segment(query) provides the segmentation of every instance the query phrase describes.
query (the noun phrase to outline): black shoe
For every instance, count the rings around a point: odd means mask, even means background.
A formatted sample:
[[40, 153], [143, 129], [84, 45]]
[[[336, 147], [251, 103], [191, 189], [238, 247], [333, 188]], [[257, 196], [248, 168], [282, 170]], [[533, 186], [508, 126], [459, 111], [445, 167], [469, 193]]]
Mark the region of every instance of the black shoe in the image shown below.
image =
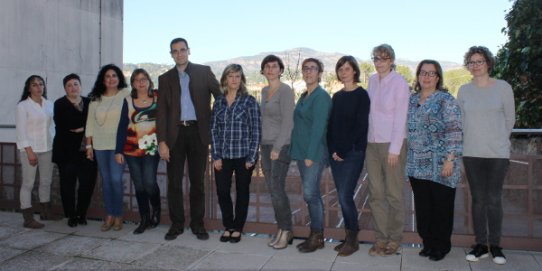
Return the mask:
[[172, 225], [166, 234], [164, 238], [166, 239], [164, 240], [172, 240], [176, 239], [178, 235], [182, 234], [184, 231], [184, 229], [179, 226], [176, 226]]
[[150, 227], [149, 215], [142, 215], [141, 218], [139, 225], [133, 232], [133, 234], [139, 234], [143, 233], [146, 229]]
[[202, 240], [207, 240], [209, 239], [209, 235], [205, 229], [206, 228], [202, 228], [197, 230], [192, 230], [193, 234], [196, 235], [197, 239]]
[[154, 228], [158, 226], [160, 223], [161, 215], [161, 211], [158, 207], [157, 209], [153, 209], [153, 210], [150, 223], [150, 228]]
[[466, 260], [468, 261], [475, 262], [482, 258], [484, 258], [488, 257], [489, 253], [487, 245], [477, 244], [476, 245], [471, 248], [473, 248], [466, 256]]
[[433, 250], [429, 256], [429, 259], [433, 261], [439, 261], [443, 259], [446, 255], [447, 254], [443, 252], [438, 250]]
[[85, 216], [79, 216], [77, 220], [77, 223], [80, 225], [86, 225], [88, 224]]
[[230, 240], [228, 241], [231, 243], [236, 243], [240, 242], [241, 238], [241, 234], [239, 231], [235, 231], [230, 234], [233, 235], [235, 233], [239, 233], [239, 235], [234, 237], [235, 236], [230, 236]]
[[491, 245], [490, 248], [490, 252], [493, 258], [493, 262], [497, 264], [502, 265], [506, 264], [507, 261], [506, 258], [502, 252], [502, 248], [498, 246]]
[[429, 257], [433, 251], [432, 250], [432, 249], [428, 247], [424, 247], [419, 253], [419, 256], [424, 257]]
[[75, 217], [69, 217], [67, 223], [68, 226], [71, 227], [76, 227], [78, 225], [78, 221], [77, 217], [73, 216]]
[[223, 234], [220, 238], [220, 242], [229, 242], [231, 238], [231, 234], [232, 232], [228, 230], [225, 230]]

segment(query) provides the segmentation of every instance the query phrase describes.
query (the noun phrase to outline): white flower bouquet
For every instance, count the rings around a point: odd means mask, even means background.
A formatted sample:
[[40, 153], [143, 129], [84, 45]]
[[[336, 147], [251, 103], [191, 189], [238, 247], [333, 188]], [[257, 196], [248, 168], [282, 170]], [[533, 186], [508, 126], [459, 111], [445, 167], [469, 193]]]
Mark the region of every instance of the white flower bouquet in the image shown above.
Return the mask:
[[153, 133], [149, 135], [144, 135], [143, 137], [138, 140], [139, 148], [145, 151], [145, 154], [150, 155], [155, 155], [158, 149], [156, 133]]

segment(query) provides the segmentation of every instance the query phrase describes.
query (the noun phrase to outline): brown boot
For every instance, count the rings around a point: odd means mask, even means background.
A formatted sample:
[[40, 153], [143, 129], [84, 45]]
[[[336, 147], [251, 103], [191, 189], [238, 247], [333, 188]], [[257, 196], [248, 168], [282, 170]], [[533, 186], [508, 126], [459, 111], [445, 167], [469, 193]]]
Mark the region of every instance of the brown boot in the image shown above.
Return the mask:
[[54, 220], [52, 221], [60, 220], [63, 218], [57, 215], [52, 212], [51, 203], [52, 202], [43, 202], [45, 203], [40, 203], [41, 207], [40, 220], [45, 220], [43, 221], [50, 220]]
[[346, 235], [344, 244], [339, 251], [338, 256], [348, 256], [359, 250], [358, 231], [346, 230]]
[[298, 247], [299, 252], [304, 253], [314, 252], [315, 250], [324, 248], [324, 240], [323, 233], [314, 231], [311, 230], [311, 232], [307, 240], [302, 245]]
[[23, 215], [24, 220], [23, 227], [27, 228], [36, 229], [43, 228], [44, 226], [45, 225], [34, 220], [33, 215], [32, 208], [26, 208], [28, 209], [23, 209], [21, 210]]
[[382, 256], [384, 255], [384, 251], [386, 248], [387, 242], [382, 240], [377, 240], [371, 248], [370, 247], [369, 254], [371, 256]]

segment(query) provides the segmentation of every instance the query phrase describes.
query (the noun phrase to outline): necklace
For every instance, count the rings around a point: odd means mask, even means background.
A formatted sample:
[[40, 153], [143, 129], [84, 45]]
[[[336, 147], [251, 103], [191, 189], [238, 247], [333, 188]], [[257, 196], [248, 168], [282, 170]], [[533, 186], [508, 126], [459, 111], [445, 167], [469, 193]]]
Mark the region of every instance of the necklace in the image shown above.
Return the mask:
[[[95, 112], [94, 116], [95, 120], [98, 125], [98, 126], [103, 127], [103, 126], [107, 120], [108, 116], [109, 113], [112, 106], [115, 101], [114, 96], [113, 98], [112, 96], [111, 101], [107, 107], [107, 110], [105, 110], [105, 115], [102, 122], [100, 124], [100, 122], [97, 115], [99, 111], [97, 109]], [[96, 109], [102, 105], [104, 97], [102, 95], [102, 100], [100, 100], [99, 104]]]

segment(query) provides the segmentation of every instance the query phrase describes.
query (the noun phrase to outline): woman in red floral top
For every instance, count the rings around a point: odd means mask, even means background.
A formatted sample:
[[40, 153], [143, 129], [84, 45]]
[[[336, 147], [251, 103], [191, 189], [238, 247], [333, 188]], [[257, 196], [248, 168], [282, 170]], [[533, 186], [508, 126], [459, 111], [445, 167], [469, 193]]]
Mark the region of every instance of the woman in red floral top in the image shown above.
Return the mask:
[[[122, 163], [127, 162], [132, 180], [136, 191], [136, 197], [141, 218], [139, 226], [134, 230], [134, 234], [139, 234], [144, 232], [148, 228], [156, 227], [160, 222], [161, 207], [160, 192], [156, 179], [159, 156], [157, 152], [156, 129], [156, 101], [157, 95], [153, 88], [153, 84], [148, 73], [143, 69], [136, 69], [132, 74], [130, 80], [132, 88], [131, 94], [125, 100], [123, 106], [117, 135], [116, 152], [115, 157], [118, 163]], [[151, 217], [150, 213], [149, 201], [153, 211]]]

